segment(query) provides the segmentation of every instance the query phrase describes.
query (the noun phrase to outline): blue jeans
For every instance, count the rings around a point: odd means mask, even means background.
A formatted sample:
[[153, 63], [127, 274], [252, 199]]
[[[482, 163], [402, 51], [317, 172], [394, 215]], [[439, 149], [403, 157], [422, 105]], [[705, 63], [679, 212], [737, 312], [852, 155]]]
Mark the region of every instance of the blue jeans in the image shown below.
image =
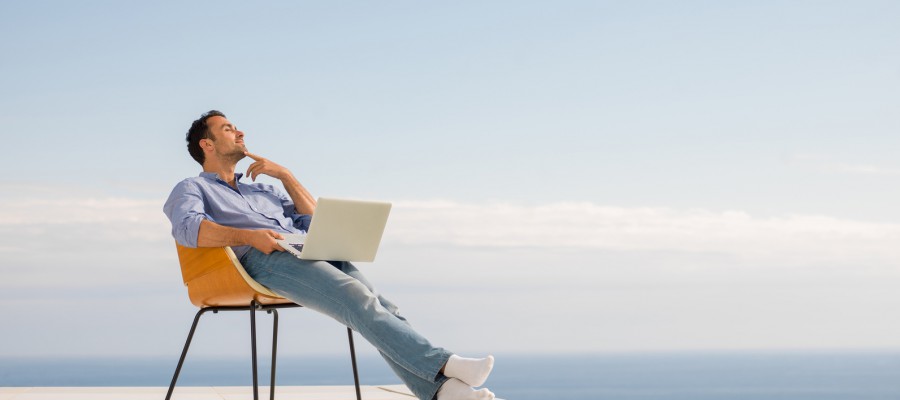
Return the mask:
[[360, 334], [373, 345], [410, 390], [421, 400], [432, 400], [440, 387], [448, 378], [439, 372], [452, 353], [442, 348], [433, 346], [410, 326], [406, 319], [398, 313], [398, 308], [378, 293], [357, 268], [348, 262], [302, 260], [287, 252], [274, 252], [268, 255], [252, 248], [240, 260], [251, 277], [274, 292], [303, 306], [329, 316]]

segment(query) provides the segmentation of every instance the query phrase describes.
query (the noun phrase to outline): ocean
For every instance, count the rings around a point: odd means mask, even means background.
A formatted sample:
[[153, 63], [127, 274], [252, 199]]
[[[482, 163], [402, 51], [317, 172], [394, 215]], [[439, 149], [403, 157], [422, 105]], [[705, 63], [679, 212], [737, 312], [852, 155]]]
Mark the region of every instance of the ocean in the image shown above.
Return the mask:
[[[551, 355], [497, 354], [495, 369], [486, 385], [500, 397], [509, 400], [567, 400], [571, 399], [676, 400], [900, 400], [900, 351], [886, 352], [766, 352]], [[0, 386], [167, 386], [178, 359], [140, 358], [0, 358]], [[320, 357], [279, 357], [277, 375], [278, 385], [353, 385], [349, 356]], [[248, 386], [252, 383], [248, 358], [193, 358], [189, 355], [178, 383], [185, 386]], [[359, 361], [362, 384], [397, 384], [401, 383], [379, 357], [362, 357]], [[260, 357], [260, 382], [267, 382], [269, 360]]]

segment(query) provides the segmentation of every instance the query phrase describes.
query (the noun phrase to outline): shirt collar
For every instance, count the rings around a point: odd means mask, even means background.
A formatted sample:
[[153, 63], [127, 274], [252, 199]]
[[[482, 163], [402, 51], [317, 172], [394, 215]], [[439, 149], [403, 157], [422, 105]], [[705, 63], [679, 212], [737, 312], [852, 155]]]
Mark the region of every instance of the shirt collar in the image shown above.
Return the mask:
[[[214, 180], [221, 181], [225, 181], [221, 179], [217, 173], [210, 172], [206, 172], [204, 171], [199, 174], [200, 177], [205, 177], [203, 178]], [[243, 175], [242, 173], [235, 173], [235, 182], [239, 182]]]

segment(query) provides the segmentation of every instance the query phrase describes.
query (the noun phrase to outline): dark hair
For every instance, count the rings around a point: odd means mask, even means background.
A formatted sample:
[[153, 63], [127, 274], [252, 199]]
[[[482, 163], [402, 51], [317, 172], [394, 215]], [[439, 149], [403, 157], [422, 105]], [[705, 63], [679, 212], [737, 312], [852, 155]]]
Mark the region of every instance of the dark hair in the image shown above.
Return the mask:
[[211, 138], [209, 134], [209, 128], [206, 121], [211, 117], [217, 116], [226, 117], [222, 112], [215, 110], [211, 110], [201, 115], [201, 117], [193, 122], [186, 136], [187, 146], [189, 152], [193, 159], [199, 163], [202, 166], [205, 160], [205, 156], [199, 144], [200, 139], [204, 139]]

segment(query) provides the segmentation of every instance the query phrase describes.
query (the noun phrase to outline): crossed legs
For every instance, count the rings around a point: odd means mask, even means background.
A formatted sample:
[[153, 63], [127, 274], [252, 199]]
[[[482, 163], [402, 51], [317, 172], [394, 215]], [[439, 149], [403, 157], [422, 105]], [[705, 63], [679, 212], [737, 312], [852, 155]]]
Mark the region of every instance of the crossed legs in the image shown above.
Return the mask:
[[351, 263], [300, 260], [289, 253], [277, 252], [267, 255], [252, 249], [240, 259], [248, 273], [256, 280], [271, 290], [308, 308], [325, 314], [356, 331], [376, 347], [392, 369], [420, 400], [489, 400], [495, 398], [488, 389], [472, 389], [483, 384], [493, 365], [493, 358], [469, 359], [456, 356], [442, 348], [434, 346], [412, 328], [405, 318], [400, 315], [396, 306], [379, 294], [360, 272]]

